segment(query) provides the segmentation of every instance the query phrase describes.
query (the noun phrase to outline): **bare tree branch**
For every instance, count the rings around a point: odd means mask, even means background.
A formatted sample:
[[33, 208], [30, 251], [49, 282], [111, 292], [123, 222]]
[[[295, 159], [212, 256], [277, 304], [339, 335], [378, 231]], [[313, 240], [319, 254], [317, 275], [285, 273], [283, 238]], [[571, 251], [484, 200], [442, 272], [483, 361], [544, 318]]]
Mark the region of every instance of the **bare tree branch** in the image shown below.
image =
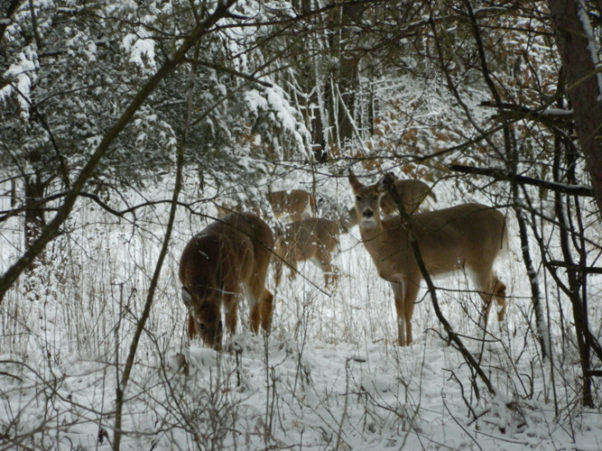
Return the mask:
[[448, 166], [450, 170], [467, 174], [485, 175], [493, 178], [496, 180], [515, 181], [519, 184], [537, 186], [566, 194], [590, 197], [595, 196], [591, 188], [584, 186], [564, 184], [538, 179], [526, 176], [512, 174], [510, 171], [499, 168], [483, 168], [454, 164]]

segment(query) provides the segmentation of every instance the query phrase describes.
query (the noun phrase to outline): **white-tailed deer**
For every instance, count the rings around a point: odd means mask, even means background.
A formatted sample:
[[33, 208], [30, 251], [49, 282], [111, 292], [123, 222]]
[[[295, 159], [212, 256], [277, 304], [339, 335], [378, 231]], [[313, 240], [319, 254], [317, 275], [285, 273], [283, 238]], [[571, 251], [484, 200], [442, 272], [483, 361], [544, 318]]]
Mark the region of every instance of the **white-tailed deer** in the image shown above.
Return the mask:
[[[431, 197], [433, 201], [437, 201], [436, 197], [429, 186], [423, 182], [418, 180], [407, 180], [395, 179], [394, 185], [398, 196], [403, 205], [405, 212], [410, 215], [419, 212], [429, 211], [425, 206], [425, 201], [427, 197]], [[398, 208], [391, 194], [387, 192], [383, 192], [379, 200], [380, 212], [383, 219], [400, 214]], [[355, 206], [348, 210], [346, 217], [344, 220], [344, 226], [347, 230], [359, 223]]]
[[290, 221], [299, 221], [306, 218], [312, 217], [316, 215], [316, 204], [314, 196], [310, 193], [306, 191], [298, 189], [287, 191], [278, 191], [268, 192], [267, 197], [276, 218], [288, 217]]
[[250, 329], [257, 334], [260, 323], [264, 330], [269, 332], [271, 325], [273, 296], [265, 287], [265, 281], [274, 243], [273, 235], [268, 225], [256, 215], [249, 213], [234, 213], [226, 216], [220, 220], [212, 223], [191, 239], [186, 246], [180, 259], [179, 276], [182, 286], [182, 298], [188, 309], [188, 333], [191, 338], [199, 335], [207, 345], [217, 350], [221, 350], [223, 330], [221, 315], [222, 305], [226, 311], [225, 318], [226, 326], [232, 335], [235, 331], [239, 298], [244, 294], [249, 303], [250, 317]]
[[349, 181], [354, 192], [356, 213], [361, 220], [359, 224], [362, 241], [370, 254], [380, 276], [389, 282], [394, 293], [398, 322], [398, 342], [402, 347], [412, 342], [411, 320], [415, 301], [422, 277], [410, 240], [410, 232], [415, 238], [427, 271], [432, 276], [465, 270], [472, 276], [484, 304], [485, 322], [494, 297], [499, 306], [498, 321], [502, 320], [505, 313], [505, 286], [492, 271], [494, 261], [505, 245], [507, 234], [505, 217], [502, 213], [490, 207], [474, 203], [461, 205], [441, 210], [415, 214], [404, 219], [400, 215], [385, 219], [380, 218], [379, 199], [383, 193], [384, 187], [382, 183], [367, 186], [360, 183], [354, 174], [350, 172]]
[[323, 218], [308, 218], [287, 224], [282, 232], [278, 234], [275, 247], [275, 277], [276, 287], [280, 282], [282, 271], [283, 261], [290, 265], [291, 270], [289, 276], [290, 281], [297, 275], [297, 262], [311, 260], [319, 266], [323, 272], [326, 287], [336, 282], [338, 270], [331, 262], [335, 251], [338, 247], [341, 230], [339, 222]]

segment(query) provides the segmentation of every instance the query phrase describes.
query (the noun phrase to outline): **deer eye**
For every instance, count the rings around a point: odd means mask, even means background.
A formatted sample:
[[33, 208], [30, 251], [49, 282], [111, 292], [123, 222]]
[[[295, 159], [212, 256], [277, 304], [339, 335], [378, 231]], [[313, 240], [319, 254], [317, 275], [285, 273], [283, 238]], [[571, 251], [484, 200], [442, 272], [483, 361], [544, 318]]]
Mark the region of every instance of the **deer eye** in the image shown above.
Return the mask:
[[355, 200], [359, 202], [360, 200], [361, 202], [361, 198], [358, 194], [356, 197], [355, 195]]

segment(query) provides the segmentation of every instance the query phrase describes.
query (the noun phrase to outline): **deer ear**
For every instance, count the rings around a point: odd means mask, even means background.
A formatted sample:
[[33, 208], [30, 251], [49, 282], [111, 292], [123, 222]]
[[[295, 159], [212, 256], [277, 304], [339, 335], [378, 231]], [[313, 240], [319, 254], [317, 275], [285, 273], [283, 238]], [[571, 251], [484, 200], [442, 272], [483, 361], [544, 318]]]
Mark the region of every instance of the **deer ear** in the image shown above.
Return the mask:
[[185, 305], [189, 308], [192, 306], [193, 301], [192, 297], [190, 293], [185, 286], [181, 288], [181, 293], [182, 299]]
[[359, 181], [350, 168], [349, 171], [349, 181], [351, 186], [355, 193], [358, 190], [363, 186]]
[[389, 187], [391, 187], [394, 185], [396, 178], [391, 172], [386, 172], [377, 183], [377, 185], [379, 192], [383, 193], [388, 191]]

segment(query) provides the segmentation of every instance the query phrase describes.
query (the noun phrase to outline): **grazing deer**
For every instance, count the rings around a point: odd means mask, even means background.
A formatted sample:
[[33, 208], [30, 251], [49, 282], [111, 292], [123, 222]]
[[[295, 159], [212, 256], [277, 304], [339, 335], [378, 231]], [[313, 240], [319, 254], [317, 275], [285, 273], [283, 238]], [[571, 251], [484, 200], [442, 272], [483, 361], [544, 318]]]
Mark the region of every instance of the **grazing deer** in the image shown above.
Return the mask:
[[474, 281], [484, 302], [484, 320], [486, 321], [493, 297], [499, 305], [498, 320], [503, 320], [505, 312], [505, 286], [492, 271], [494, 261], [504, 246], [507, 238], [506, 221], [502, 213], [490, 207], [474, 203], [460, 205], [446, 209], [412, 215], [405, 218], [398, 216], [380, 219], [379, 200], [383, 193], [384, 187], [382, 183], [367, 186], [360, 183], [354, 174], [350, 172], [349, 181], [354, 192], [356, 213], [361, 220], [359, 226], [363, 243], [370, 254], [380, 276], [389, 282], [394, 293], [398, 322], [398, 342], [401, 347], [412, 342], [411, 320], [415, 301], [422, 276], [411, 245], [410, 234], [415, 238], [427, 271], [433, 276], [467, 269]]
[[268, 192], [267, 197], [276, 218], [288, 217], [290, 221], [299, 221], [306, 218], [312, 217], [316, 215], [316, 203], [313, 195], [306, 191], [298, 189], [287, 191], [278, 191]]
[[271, 325], [273, 296], [265, 287], [265, 280], [274, 242], [273, 235], [268, 225], [256, 215], [249, 213], [234, 213], [212, 223], [191, 239], [186, 246], [180, 259], [179, 276], [182, 286], [182, 298], [188, 309], [188, 333], [191, 338], [199, 335], [207, 345], [217, 350], [221, 350], [223, 330], [221, 318], [222, 305], [226, 311], [225, 318], [226, 326], [231, 334], [235, 332], [239, 297], [244, 294], [248, 299], [250, 310], [250, 329], [257, 334], [260, 322], [263, 329], [269, 332]]
[[323, 218], [309, 218], [287, 224], [276, 240], [275, 251], [275, 282], [278, 287], [281, 278], [283, 261], [290, 265], [289, 281], [297, 275], [297, 262], [311, 260], [321, 268], [324, 274], [324, 280], [327, 287], [337, 281], [338, 268], [331, 263], [335, 251], [338, 247], [341, 228], [339, 222]]

